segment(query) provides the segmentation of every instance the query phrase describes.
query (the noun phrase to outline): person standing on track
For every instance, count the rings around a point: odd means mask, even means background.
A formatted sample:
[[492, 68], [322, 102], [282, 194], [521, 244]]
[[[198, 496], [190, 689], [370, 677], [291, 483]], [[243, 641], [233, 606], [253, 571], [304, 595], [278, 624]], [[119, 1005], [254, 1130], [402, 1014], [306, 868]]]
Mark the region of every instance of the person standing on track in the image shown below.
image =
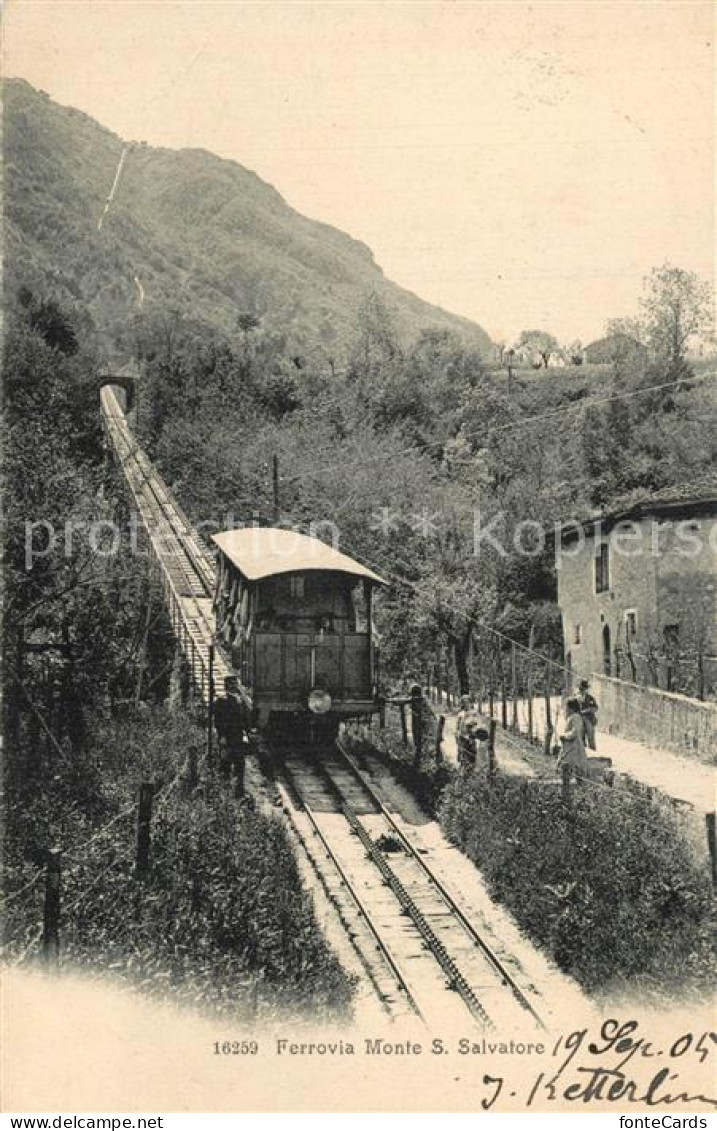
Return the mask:
[[214, 722], [218, 737], [221, 772], [234, 779], [236, 796], [240, 798], [245, 797], [245, 771], [246, 761], [245, 750], [250, 724], [248, 709], [240, 696], [237, 676], [226, 676], [225, 681], [225, 694], [217, 699], [214, 705]]
[[579, 684], [578, 702], [585, 729], [585, 738], [587, 746], [592, 750], [596, 751], [596, 730], [598, 706], [597, 701], [589, 691], [589, 683], [588, 679], [582, 679]]

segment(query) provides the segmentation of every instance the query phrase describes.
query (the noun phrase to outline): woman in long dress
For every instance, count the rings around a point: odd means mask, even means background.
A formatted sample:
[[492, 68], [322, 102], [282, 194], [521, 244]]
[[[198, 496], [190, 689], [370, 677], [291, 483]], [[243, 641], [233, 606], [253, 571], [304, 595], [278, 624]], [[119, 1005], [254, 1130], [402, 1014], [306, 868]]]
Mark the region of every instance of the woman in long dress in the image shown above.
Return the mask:
[[585, 776], [587, 772], [587, 759], [585, 747], [585, 725], [580, 710], [580, 702], [574, 698], [569, 698], [566, 705], [566, 722], [564, 731], [561, 737], [562, 750], [558, 763], [558, 767], [569, 766], [578, 778]]

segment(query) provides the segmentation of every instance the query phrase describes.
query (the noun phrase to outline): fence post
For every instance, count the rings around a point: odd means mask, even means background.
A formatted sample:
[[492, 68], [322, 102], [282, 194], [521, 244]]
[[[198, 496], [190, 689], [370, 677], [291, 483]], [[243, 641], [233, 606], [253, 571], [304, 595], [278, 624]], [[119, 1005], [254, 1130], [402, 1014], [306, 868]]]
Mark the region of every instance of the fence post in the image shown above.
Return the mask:
[[408, 737], [406, 713], [406, 705], [400, 702], [399, 706], [401, 722], [402, 741], [404, 747], [408, 747]]
[[188, 751], [187, 768], [187, 784], [191, 790], [198, 785], [198, 752], [196, 746], [191, 746]]
[[530, 626], [529, 639], [529, 651], [527, 659], [527, 703], [528, 717], [527, 721], [528, 727], [528, 737], [531, 744], [534, 739], [533, 695], [533, 656], [535, 629], [534, 621]]
[[710, 857], [713, 887], [717, 888], [717, 834], [716, 829], [717, 823], [715, 811], [705, 813], [708, 846]]
[[572, 767], [564, 765], [561, 771], [561, 796], [563, 801], [566, 805], [570, 804], [572, 795]]
[[490, 779], [494, 778], [497, 768], [495, 745], [495, 741], [497, 726], [497, 721], [492, 718], [489, 721], [488, 757], [488, 775]]
[[552, 722], [551, 703], [550, 690], [551, 692], [550, 666], [546, 666], [545, 681], [545, 703], [546, 717], [545, 728], [544, 751], [546, 755], [550, 754], [551, 750], [553, 730]]
[[148, 872], [151, 841], [151, 824], [154, 789], [153, 783], [141, 783], [139, 794], [136, 855], [136, 873], [137, 877], [143, 877]]
[[518, 706], [517, 667], [516, 645], [513, 641], [511, 644], [511, 669], [512, 715], [511, 728], [514, 733], [519, 733]]
[[435, 754], [438, 762], [442, 762], [443, 758], [442, 753], [442, 744], [445, 726], [445, 715], [440, 715], [438, 719], [435, 748]]
[[379, 702], [379, 727], [381, 730], [385, 729], [386, 723], [386, 711], [385, 702], [382, 698]]
[[42, 947], [44, 960], [49, 963], [56, 962], [59, 954], [59, 931], [61, 872], [60, 852], [54, 848], [47, 851], [45, 882], [45, 892], [43, 916], [43, 924]]
[[213, 760], [213, 736], [214, 714], [215, 685], [214, 678], [214, 665], [215, 651], [214, 644], [210, 642], [208, 652], [208, 697], [207, 720], [206, 751], [207, 765], [211, 767]]

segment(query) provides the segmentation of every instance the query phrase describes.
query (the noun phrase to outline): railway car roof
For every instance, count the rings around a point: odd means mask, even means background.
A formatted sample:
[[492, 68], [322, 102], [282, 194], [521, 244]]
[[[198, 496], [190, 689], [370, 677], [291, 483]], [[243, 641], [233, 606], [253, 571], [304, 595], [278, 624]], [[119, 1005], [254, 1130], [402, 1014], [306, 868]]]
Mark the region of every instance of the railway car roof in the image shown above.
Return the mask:
[[280, 574], [292, 572], [321, 571], [333, 571], [367, 579], [377, 584], [386, 585], [386, 581], [371, 570], [316, 538], [283, 529], [250, 527], [222, 532], [212, 536], [213, 541], [228, 560], [232, 562], [247, 580], [256, 581]]

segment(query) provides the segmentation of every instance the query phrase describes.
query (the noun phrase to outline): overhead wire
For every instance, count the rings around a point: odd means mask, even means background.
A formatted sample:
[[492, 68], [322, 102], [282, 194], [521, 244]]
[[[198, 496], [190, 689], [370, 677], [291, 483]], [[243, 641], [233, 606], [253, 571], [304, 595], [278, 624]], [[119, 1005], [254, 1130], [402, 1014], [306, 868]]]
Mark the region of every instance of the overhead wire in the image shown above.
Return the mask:
[[[600, 406], [671, 388], [675, 391], [680, 385], [692, 384], [708, 380], [717, 376], [717, 371], [712, 371], [707, 373], [683, 378], [677, 382], [671, 381], [638, 388], [604, 397], [584, 398], [550, 412], [499, 425], [489, 425], [483, 428], [464, 431], [458, 434], [465, 438], [482, 437], [496, 433], [506, 433], [517, 430], [573, 412], [580, 412], [587, 408]], [[399, 455], [421, 454], [431, 449], [440, 447], [457, 437], [454, 432], [437, 440], [427, 442], [423, 445], [412, 445], [391, 454], [391, 459]], [[345, 467], [345, 462], [325, 465], [307, 472], [280, 478], [286, 483], [313, 478]], [[369, 462], [375, 462], [389, 458], [383, 454], [363, 461], [362, 466]]]
[[[443, 601], [445, 606], [463, 618], [471, 620], [473, 625], [487, 631], [500, 640], [547, 665], [564, 673], [571, 679], [579, 677], [581, 672], [518, 641], [481, 619], [476, 617], [466, 618], [465, 612], [449, 602]], [[420, 589], [419, 584], [389, 569], [364, 558], [364, 563], [380, 575], [388, 576], [396, 583], [401, 584], [415, 592]], [[651, 720], [654, 720], [654, 712], [635, 704], [634, 711], [643, 715]], [[409, 564], [398, 558], [403, 565], [411, 568]], [[586, 677], [593, 673], [585, 672]]]

